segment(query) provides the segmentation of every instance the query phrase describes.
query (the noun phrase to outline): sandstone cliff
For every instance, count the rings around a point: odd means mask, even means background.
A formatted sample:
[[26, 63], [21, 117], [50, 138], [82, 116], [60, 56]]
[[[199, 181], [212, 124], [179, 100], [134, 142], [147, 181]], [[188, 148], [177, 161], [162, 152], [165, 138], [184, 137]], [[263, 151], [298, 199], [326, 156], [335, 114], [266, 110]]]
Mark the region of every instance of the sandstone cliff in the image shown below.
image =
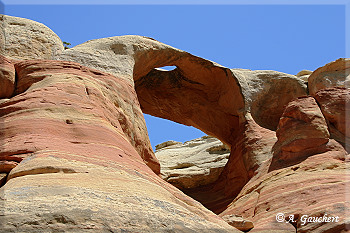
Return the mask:
[[[144, 232], [237, 232], [241, 230], [255, 232], [341, 232], [349, 228], [348, 211], [350, 207], [346, 199], [349, 189], [348, 158], [349, 126], [349, 84], [350, 59], [340, 59], [311, 72], [302, 72], [296, 76], [275, 71], [258, 71], [228, 68], [164, 44], [148, 37], [132, 36], [111, 37], [89, 41], [65, 51], [58, 36], [44, 25], [25, 19], [1, 15], [0, 46], [0, 194], [0, 232], [48, 232], [52, 231], [103, 232], [117, 231]], [[213, 151], [193, 142], [185, 143], [186, 152], [176, 158], [180, 146], [176, 143], [168, 148], [160, 146], [158, 152], [164, 167], [162, 168], [151, 147], [142, 113], [146, 113], [195, 127], [217, 138], [231, 149], [226, 165], [222, 158], [228, 155], [218, 153], [216, 158], [209, 157]], [[301, 217], [305, 216], [339, 216], [338, 222], [310, 222], [302, 224]], [[159, 177], [171, 180], [169, 170], [192, 168], [196, 161], [196, 170], [176, 172], [182, 179], [172, 180], [177, 188]], [[279, 213], [295, 216], [295, 222], [278, 222], [275, 217]], [[214, 177], [205, 177], [209, 168], [203, 165], [206, 161], [219, 168]], [[169, 64], [177, 67], [171, 71], [155, 69]], [[185, 153], [193, 155], [189, 163], [183, 168]], [[197, 179], [199, 173], [204, 174], [205, 183]], [[217, 166], [217, 158], [223, 161]]]
[[224, 144], [214, 137], [208, 136], [204, 136], [204, 137], [196, 139], [183, 143], [171, 141], [165, 142], [156, 146], [156, 150], [155, 154], [159, 161], [161, 166], [161, 174], [162, 178], [176, 187], [182, 189], [194, 188], [212, 183], [217, 180], [228, 160], [231, 151]]

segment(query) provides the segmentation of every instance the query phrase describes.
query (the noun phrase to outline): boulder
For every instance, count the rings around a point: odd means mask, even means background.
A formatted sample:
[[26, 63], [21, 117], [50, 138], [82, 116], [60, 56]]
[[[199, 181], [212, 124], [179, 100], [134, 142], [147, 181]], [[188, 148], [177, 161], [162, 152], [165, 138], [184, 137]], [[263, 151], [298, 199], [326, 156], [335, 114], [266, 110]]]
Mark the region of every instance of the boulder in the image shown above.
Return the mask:
[[48, 27], [40, 23], [27, 19], [5, 15], [0, 15], [0, 24], [2, 29], [0, 33], [1, 42], [0, 43], [0, 55], [15, 59], [20, 59], [24, 60], [33, 59], [52, 59], [62, 52], [64, 49], [61, 39]]
[[329, 138], [328, 127], [322, 113], [313, 97], [302, 97], [290, 102], [287, 106], [280, 120], [276, 134], [278, 139], [273, 149], [274, 153], [274, 158], [272, 166], [290, 166], [291, 163], [296, 163], [310, 155], [325, 152]]
[[[298, 232], [308, 232], [312, 231], [323, 232], [338, 232], [345, 228], [348, 223], [344, 216], [346, 216], [346, 210], [350, 207], [346, 200], [346, 187], [349, 181], [347, 173], [349, 159], [348, 155], [342, 146], [334, 140], [330, 139], [326, 121], [313, 97], [301, 97], [288, 104], [280, 120], [276, 134], [278, 139], [272, 150], [274, 156], [260, 164], [259, 168], [252, 178], [243, 187], [235, 198], [219, 216], [225, 217], [232, 214], [241, 215], [255, 223], [251, 232]], [[305, 224], [300, 220], [303, 215], [318, 217], [328, 215], [333, 217], [342, 216], [341, 221], [324, 224], [320, 222], [310, 222]], [[285, 216], [285, 221], [277, 221], [276, 216]], [[292, 217], [294, 222], [285, 222]]]
[[0, 173], [0, 187], [4, 185], [6, 181], [7, 177], [7, 173]]
[[[315, 93], [315, 98], [321, 109], [323, 114], [327, 121], [330, 134], [331, 138], [335, 139], [345, 147], [350, 144], [350, 139], [349, 135], [350, 129], [350, 124], [349, 120], [350, 112], [350, 89], [342, 87], [337, 87], [333, 88], [323, 89]], [[348, 146], [347, 150], [349, 153], [350, 149]]]
[[160, 162], [161, 170], [161, 175], [163, 179], [180, 189], [194, 188], [212, 183], [217, 180], [220, 174], [227, 162], [230, 152], [230, 151], [224, 144], [214, 137], [206, 136], [183, 143], [166, 142], [168, 146], [165, 147], [163, 142], [154, 153]]
[[302, 77], [308, 75], [308, 76], [312, 74], [313, 72], [314, 71], [307, 70], [303, 70], [299, 72], [295, 75], [298, 77]]
[[234, 76], [238, 79], [245, 99], [246, 111], [249, 111], [256, 123], [265, 128], [276, 131], [279, 120], [283, 113], [285, 107], [289, 102], [298, 97], [305, 96], [307, 95], [307, 86], [305, 82], [296, 76], [280, 72], [260, 70], [255, 71], [239, 69], [233, 69], [232, 71]]
[[303, 70], [299, 72], [297, 72], [299, 73], [295, 75], [304, 81], [307, 82], [308, 82], [308, 79], [310, 75], [311, 75], [313, 71], [307, 70]]
[[350, 58], [340, 58], [325, 65], [319, 68], [312, 73], [309, 78], [308, 82], [310, 94], [313, 95], [318, 91], [322, 89], [330, 88], [335, 87], [350, 87]]
[[242, 216], [236, 215], [226, 215], [222, 218], [227, 222], [232, 226], [233, 226], [238, 229], [245, 232], [250, 230], [255, 227], [254, 226], [252, 222], [243, 218]]

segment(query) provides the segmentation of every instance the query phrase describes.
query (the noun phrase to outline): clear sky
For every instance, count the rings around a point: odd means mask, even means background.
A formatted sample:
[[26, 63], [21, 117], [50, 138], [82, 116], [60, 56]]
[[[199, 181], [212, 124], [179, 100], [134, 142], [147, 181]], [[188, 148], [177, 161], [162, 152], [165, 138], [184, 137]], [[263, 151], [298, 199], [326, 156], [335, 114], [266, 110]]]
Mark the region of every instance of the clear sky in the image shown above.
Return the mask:
[[[345, 57], [345, 34], [345, 16], [346, 9], [344, 4], [331, 5], [332, 1], [326, 4], [323, 0], [322, 4], [303, 4], [295, 5], [277, 4], [282, 1], [271, 1], [276, 4], [255, 4], [244, 5], [235, 1], [193, 1], [185, 5], [174, 4], [160, 5], [155, 1], [129, 1], [130, 5], [126, 5], [127, 1], [64, 1], [37, 1], [3, 0], [5, 8], [1, 11], [8, 15], [27, 18], [43, 23], [49, 27], [64, 41], [70, 42], [74, 46], [89, 40], [106, 37], [124, 35], [142, 35], [151, 37], [177, 48], [187, 51], [193, 54], [216, 62], [230, 68], [239, 68], [275, 70], [291, 74], [295, 74], [304, 69], [313, 70], [340, 57]], [[146, 121], [152, 146], [168, 140], [185, 141], [204, 135], [201, 131], [175, 123], [146, 115]], [[48, 3], [60, 3], [60, 5], [42, 5]], [[85, 6], [78, 3], [85, 2]], [[72, 5], [67, 2], [77, 4]]]

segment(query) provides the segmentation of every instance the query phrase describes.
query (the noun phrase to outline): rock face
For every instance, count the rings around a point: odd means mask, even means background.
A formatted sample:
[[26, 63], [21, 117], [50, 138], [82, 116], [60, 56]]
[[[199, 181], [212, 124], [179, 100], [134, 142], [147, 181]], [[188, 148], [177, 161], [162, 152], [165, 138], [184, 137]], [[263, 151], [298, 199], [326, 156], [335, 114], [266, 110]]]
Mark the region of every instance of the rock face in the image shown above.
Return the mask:
[[255, 227], [254, 226], [252, 222], [248, 220], [243, 219], [242, 216], [231, 215], [227, 215], [222, 218], [231, 225], [240, 230], [245, 232], [250, 230]]
[[[117, 230], [151, 232], [172, 230], [182, 232], [198, 229], [214, 232], [232, 232], [236, 231], [224, 221], [206, 209], [201, 205], [158, 177], [149, 167], [153, 168], [158, 164], [155, 158], [146, 156], [136, 150], [145, 144], [137, 144], [139, 138], [138, 131], [133, 128], [137, 126], [137, 121], [143, 122], [142, 112], [137, 110], [138, 105], [136, 93], [131, 85], [112, 75], [87, 68], [72, 62], [36, 60], [30, 60], [14, 63], [18, 79], [14, 97], [0, 103], [1, 128], [0, 163], [1, 183], [5, 175], [9, 172], [6, 184], [1, 189], [1, 232], [22, 231], [30, 232], [65, 231], [104, 232]], [[133, 122], [120, 106], [126, 101], [128, 105], [133, 106]]]
[[280, 117], [281, 117], [285, 107], [290, 101], [298, 97], [307, 95], [307, 86], [303, 80], [293, 75], [283, 73], [275, 71], [265, 71], [257, 70], [259, 71], [241, 70], [233, 69], [232, 71], [234, 75], [239, 81], [241, 88], [241, 90], [245, 98], [246, 111], [249, 111], [254, 120], [262, 127], [272, 130], [276, 130]]
[[319, 68], [312, 73], [308, 79], [309, 87], [310, 94], [313, 95], [319, 90], [334, 87], [345, 87], [350, 88], [350, 58], [341, 58], [329, 63], [324, 66]]
[[[277, 131], [277, 141], [273, 148], [274, 153], [272, 158], [262, 163], [257, 173], [242, 189], [235, 199], [220, 215], [224, 216], [238, 213], [248, 220], [254, 222], [254, 228], [251, 232], [292, 232], [296, 230], [300, 232], [309, 232], [317, 229], [317, 232], [336, 232], [344, 228], [348, 222], [344, 218], [338, 222], [324, 224], [320, 222], [302, 223], [301, 219], [302, 215], [317, 216], [331, 215], [336, 216], [346, 216], [346, 212], [350, 205], [345, 201], [346, 187], [349, 183], [349, 177], [346, 173], [348, 156], [343, 147], [333, 139], [329, 140], [329, 134], [326, 122], [314, 98], [310, 97], [303, 97], [289, 103], [281, 117]], [[278, 213], [282, 213], [286, 216], [294, 215], [295, 222], [290, 224], [275, 221]]]
[[[56, 57], [60, 60], [74, 61], [84, 65], [117, 75], [133, 84], [135, 81], [135, 86], [143, 113], [171, 120], [179, 123], [196, 127], [209, 135], [213, 135], [230, 147], [239, 129], [239, 113], [252, 109], [252, 115], [259, 120], [258, 124], [276, 130], [279, 118], [282, 114], [284, 105], [296, 97], [306, 95], [306, 83], [295, 76], [273, 71], [232, 70], [210, 61], [192, 55], [188, 53], [159, 42], [151, 38], [136, 36], [121, 36], [92, 40], [67, 50]], [[156, 69], [165, 66], [176, 66], [177, 68], [171, 71]], [[194, 105], [190, 110], [182, 107], [189, 104]], [[271, 106], [266, 110], [266, 106]]]
[[13, 65], [9, 60], [4, 57], [0, 55], [0, 87], [1, 85], [0, 92], [0, 98], [7, 98], [11, 97], [14, 93], [15, 83], [15, 69]]
[[[331, 137], [341, 143], [344, 147], [349, 146], [350, 144], [349, 131], [350, 133], [350, 124], [349, 120], [350, 112], [350, 89], [346, 88], [336, 87], [337, 88], [324, 89], [320, 90], [315, 94], [315, 98], [320, 106], [321, 109], [324, 116], [327, 120], [330, 133]], [[347, 151], [349, 152], [350, 148], [347, 147]]]
[[[35, 119], [48, 115], [54, 118], [59, 118], [66, 126], [75, 128], [81, 125], [84, 129], [84, 124], [91, 124], [90, 129], [80, 130], [74, 134], [90, 135], [89, 130], [93, 130], [93, 127], [98, 127], [94, 130], [98, 131], [99, 126], [94, 126], [98, 122], [104, 121], [108, 123], [105, 127], [117, 130], [123, 132], [123, 136], [131, 143], [147, 164], [151, 168], [157, 173], [159, 173], [159, 164], [153, 153], [151, 146], [147, 138], [147, 132], [142, 131], [145, 127], [143, 116], [138, 103], [136, 94], [132, 87], [123, 81], [118, 79], [111, 75], [94, 70], [87, 69], [76, 63], [55, 61], [43, 61], [36, 60], [32, 61], [15, 63], [18, 78], [15, 92], [17, 95], [9, 101], [2, 103], [2, 109], [4, 116], [9, 116], [16, 115], [16, 118], [22, 119], [20, 115], [34, 123], [33, 117]], [[27, 102], [37, 98], [45, 94], [42, 100], [29, 104]], [[14, 125], [13, 132], [20, 132], [24, 130], [18, 125]], [[92, 145], [95, 149], [90, 148], [85, 144], [85, 150], [95, 151], [98, 146]], [[19, 143], [15, 140], [12, 146], [19, 148]], [[59, 99], [58, 104], [54, 101], [47, 100], [47, 98]], [[56, 132], [59, 137], [64, 137], [64, 132]], [[99, 140], [104, 141], [108, 144], [103, 135]], [[24, 148], [29, 148], [25, 144], [25, 140], [21, 139], [24, 144]], [[23, 110], [19, 113], [13, 114], [18, 109]], [[84, 145], [85, 143], [76, 142], [76, 145]], [[38, 109], [37, 111], [32, 111], [31, 108]], [[67, 88], [65, 83], [71, 84]], [[93, 133], [89, 138], [94, 138]], [[108, 139], [113, 141], [113, 136]], [[40, 93], [36, 89], [42, 89]], [[55, 112], [60, 113], [55, 116]], [[32, 114], [32, 117], [27, 116]]]
[[234, 199], [245, 185], [257, 172], [261, 165], [272, 157], [272, 148], [276, 140], [275, 132], [261, 127], [254, 121], [249, 113], [240, 117], [241, 121], [240, 126], [241, 131], [239, 135], [233, 143], [229, 159], [217, 181], [209, 185], [191, 189], [184, 190], [184, 192], [195, 199], [200, 201], [202, 204], [214, 212], [218, 214], [226, 209], [227, 207]]
[[163, 146], [166, 142], [159, 145], [155, 153], [156, 156], [160, 162], [162, 178], [176, 187], [182, 189], [194, 188], [212, 183], [217, 180], [220, 174], [227, 162], [230, 152], [228, 148], [216, 138], [208, 136], [204, 136], [204, 137], [185, 142], [184, 144], [171, 142], [166, 144], [169, 146]]
[[312, 73], [312, 71], [308, 70], [303, 70], [299, 72], [297, 72], [299, 73], [295, 75], [304, 81], [307, 82], [308, 82], [308, 79], [309, 77]]
[[0, 55], [15, 59], [52, 59], [62, 52], [64, 48], [61, 39], [50, 29], [46, 26], [40, 23], [27, 19], [4, 15], [0, 15], [0, 23], [1, 29], [0, 34]]
[[300, 160], [310, 155], [321, 153], [326, 151], [328, 140], [329, 142], [329, 134], [327, 125], [325, 119], [314, 98], [310, 97], [302, 97], [292, 101], [287, 105], [279, 123], [276, 133], [278, 140], [274, 146], [274, 160], [277, 162], [272, 165], [274, 167], [288, 166], [300, 162]]
[[[349, 180], [349, 157], [345, 149], [348, 138], [347, 106], [349, 102], [348, 75], [349, 59], [340, 59], [316, 70], [310, 76], [307, 83], [299, 77], [274, 71], [256, 71], [227, 68], [146, 37], [136, 36], [113, 37], [93, 40], [64, 51], [58, 37], [43, 25], [27, 20], [1, 15], [0, 51], [7, 56], [0, 59], [0, 177], [1, 232], [21, 231], [32, 232], [64, 231], [103, 232], [119, 231], [144, 232], [199, 232], [239, 232], [235, 227], [255, 232], [342, 232], [349, 228], [349, 221], [346, 217], [350, 207], [347, 201]], [[142, 112], [196, 127], [230, 146], [231, 150], [228, 161], [216, 181], [209, 183], [186, 181], [181, 191], [160, 178], [160, 167], [149, 141]], [[339, 217], [336, 222], [303, 222], [304, 216], [319, 217]], [[158, 146], [159, 151], [175, 150], [179, 145], [173, 142]], [[279, 222], [278, 213], [294, 217], [294, 223]], [[168, 168], [175, 167], [185, 169], [180, 158], [169, 162]], [[177, 68], [169, 72], [155, 68], [174, 64]], [[204, 207], [218, 213], [219, 217]], [[43, 58], [56, 60], [38, 60]], [[198, 148], [206, 147], [202, 144]]]

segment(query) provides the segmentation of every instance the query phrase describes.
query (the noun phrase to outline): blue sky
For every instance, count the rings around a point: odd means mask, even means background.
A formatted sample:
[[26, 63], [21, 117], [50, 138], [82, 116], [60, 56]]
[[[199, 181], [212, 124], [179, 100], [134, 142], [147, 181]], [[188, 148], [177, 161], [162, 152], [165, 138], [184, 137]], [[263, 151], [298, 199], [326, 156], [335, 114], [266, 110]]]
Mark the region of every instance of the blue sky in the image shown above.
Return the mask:
[[[265, 69], [278, 71], [294, 74], [304, 69], [314, 70], [323, 65], [340, 57], [346, 57], [345, 51], [346, 47], [345, 15], [346, 9], [342, 1], [325, 1], [307, 1], [311, 4], [290, 5], [286, 4], [274, 4], [288, 1], [271, 1], [267, 4], [256, 5], [253, 1], [248, 1], [247, 5], [234, 1], [193, 1], [186, 5], [176, 4], [158, 5], [159, 1], [73, 1], [59, 1], [60, 5], [42, 5], [48, 1], [35, 1], [3, 0], [5, 8], [2, 12], [9, 15], [27, 18], [40, 22], [46, 25], [59, 35], [62, 40], [69, 42], [74, 46], [91, 39], [131, 34], [148, 36], [175, 47], [231, 68]], [[146, 121], [151, 141], [153, 146], [167, 140], [185, 141], [205, 135], [198, 130], [165, 120], [146, 116]], [[78, 2], [85, 2], [84, 6]]]

